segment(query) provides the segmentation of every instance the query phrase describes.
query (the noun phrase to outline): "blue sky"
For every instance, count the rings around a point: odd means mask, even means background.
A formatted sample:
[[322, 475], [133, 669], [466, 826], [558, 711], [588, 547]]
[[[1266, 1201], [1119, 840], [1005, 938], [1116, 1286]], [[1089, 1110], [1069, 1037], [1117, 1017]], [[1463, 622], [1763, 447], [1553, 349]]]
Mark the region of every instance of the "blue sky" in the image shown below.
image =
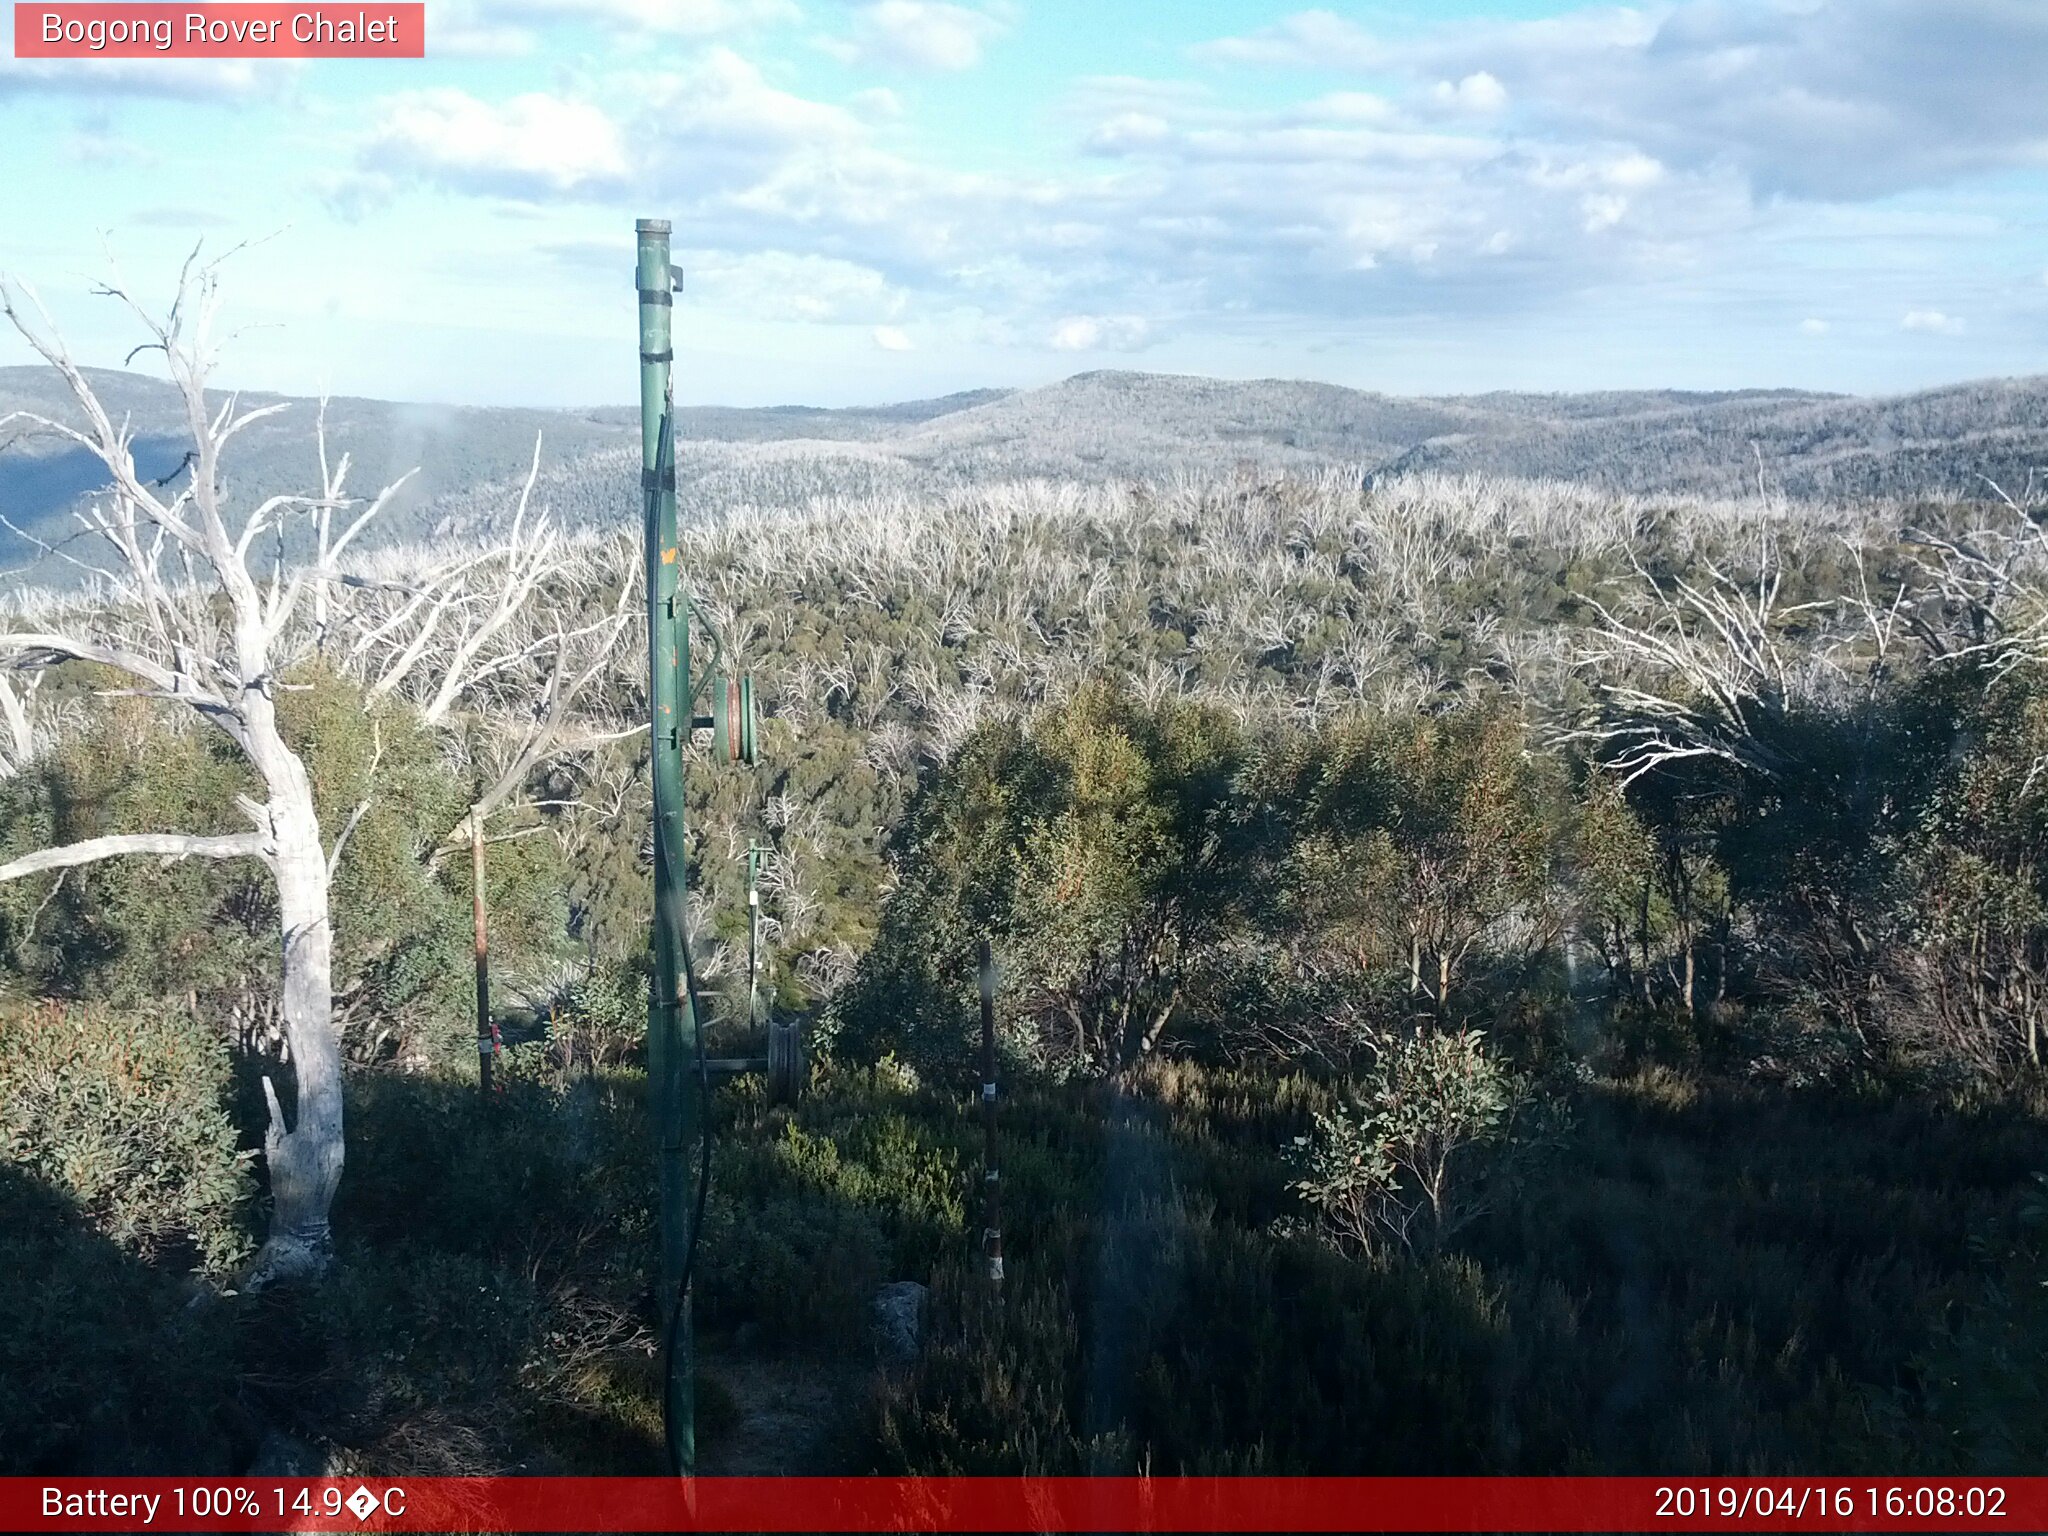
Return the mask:
[[[0, 270], [33, 284], [86, 362], [116, 364], [135, 338], [90, 286], [113, 270], [139, 295], [163, 295], [188, 248], [258, 240], [228, 265], [224, 379], [252, 386], [474, 403], [595, 404], [632, 398], [631, 226], [640, 214], [672, 217], [687, 285], [679, 309], [678, 395], [696, 402], [852, 404], [1051, 380], [1092, 367], [1319, 379], [1392, 392], [1788, 385], [1876, 394], [2048, 367], [2048, 4], [2040, 0], [1683, 0], [1634, 7], [1377, 1], [1315, 9], [1232, 0], [428, 0], [428, 57], [420, 62], [0, 61]], [[0, 364], [28, 359], [10, 335]]]

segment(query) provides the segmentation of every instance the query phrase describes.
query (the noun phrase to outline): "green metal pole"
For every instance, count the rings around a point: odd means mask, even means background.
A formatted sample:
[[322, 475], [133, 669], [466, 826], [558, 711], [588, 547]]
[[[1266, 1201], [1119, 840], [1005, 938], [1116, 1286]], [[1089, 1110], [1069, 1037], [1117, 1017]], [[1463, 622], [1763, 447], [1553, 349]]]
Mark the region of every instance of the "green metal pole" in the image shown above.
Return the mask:
[[685, 1263], [694, 1193], [689, 1154], [701, 1130], [695, 1092], [695, 1018], [684, 976], [686, 854], [684, 842], [683, 756], [690, 734], [688, 613], [679, 586], [674, 451], [671, 423], [672, 297], [669, 221], [645, 219], [636, 222], [649, 654], [654, 874], [654, 971], [647, 1053], [656, 1132], [661, 1274], [667, 1353], [664, 1412], [670, 1456], [679, 1475], [695, 1474], [693, 1342]]

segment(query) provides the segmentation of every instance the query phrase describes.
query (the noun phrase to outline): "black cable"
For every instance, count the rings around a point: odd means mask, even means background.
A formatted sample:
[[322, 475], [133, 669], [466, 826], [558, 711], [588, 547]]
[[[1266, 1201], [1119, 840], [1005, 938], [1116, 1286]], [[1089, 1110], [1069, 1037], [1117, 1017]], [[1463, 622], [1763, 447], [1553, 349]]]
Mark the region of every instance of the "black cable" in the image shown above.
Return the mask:
[[704, 1045], [702, 1005], [691, 959], [689, 942], [685, 934], [681, 948], [685, 987], [692, 1013], [700, 1098], [700, 1151], [698, 1188], [683, 1261], [675, 1290], [671, 1296], [664, 1331], [663, 1411], [665, 1443], [669, 1453], [672, 1475], [683, 1476], [683, 1467], [672, 1418], [676, 1336], [692, 1278], [697, 1245], [708, 1197], [712, 1144], [710, 1075]]
[[[691, 1009], [700, 1094], [700, 1150], [698, 1186], [683, 1259], [673, 1293], [668, 1297], [663, 1327], [663, 1409], [664, 1439], [673, 1475], [682, 1476], [684, 1471], [673, 1415], [677, 1336], [694, 1269], [696, 1251], [708, 1198], [711, 1161], [711, 1086], [703, 1032], [704, 1014], [686, 932], [677, 934], [685, 991]], [[647, 520], [650, 531], [656, 523], [659, 497], [672, 483], [675, 450], [672, 381], [664, 405], [657, 445], [656, 471], [644, 484], [648, 499]], [[679, 753], [687, 746], [687, 719], [676, 743]], [[695, 692], [684, 708], [694, 715]], [[651, 740], [651, 749], [661, 750], [657, 734]]]

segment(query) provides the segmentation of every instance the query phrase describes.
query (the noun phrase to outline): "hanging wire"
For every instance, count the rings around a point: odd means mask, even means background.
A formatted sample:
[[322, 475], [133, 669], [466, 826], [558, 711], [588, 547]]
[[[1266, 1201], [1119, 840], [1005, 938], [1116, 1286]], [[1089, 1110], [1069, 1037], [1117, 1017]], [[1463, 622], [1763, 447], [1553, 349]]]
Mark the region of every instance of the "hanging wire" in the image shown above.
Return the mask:
[[[704, 1038], [704, 1012], [686, 925], [678, 943], [685, 991], [691, 1010], [700, 1100], [699, 1130], [700, 1152], [697, 1190], [683, 1258], [673, 1292], [668, 1297], [663, 1329], [663, 1411], [664, 1439], [672, 1475], [682, 1476], [686, 1468], [673, 1414], [677, 1339], [688, 1296], [708, 1196], [712, 1151], [712, 1094]], [[656, 499], [673, 480], [675, 456], [672, 378], [665, 394], [661, 427], [658, 437], [656, 473], [647, 493]], [[686, 747], [697, 695], [694, 691], [680, 723], [677, 751]]]

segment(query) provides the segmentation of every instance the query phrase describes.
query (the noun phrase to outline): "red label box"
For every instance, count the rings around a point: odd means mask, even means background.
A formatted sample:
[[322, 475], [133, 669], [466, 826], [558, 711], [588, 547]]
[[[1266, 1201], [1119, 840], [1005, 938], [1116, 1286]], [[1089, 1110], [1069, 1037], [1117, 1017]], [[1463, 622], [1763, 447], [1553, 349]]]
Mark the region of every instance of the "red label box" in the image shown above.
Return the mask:
[[425, 50], [424, 0], [345, 0], [341, 3], [223, 3], [219, 0], [190, 4], [138, 3], [16, 0], [14, 7], [14, 54], [18, 59], [187, 58], [286, 59], [297, 58], [423, 58]]

